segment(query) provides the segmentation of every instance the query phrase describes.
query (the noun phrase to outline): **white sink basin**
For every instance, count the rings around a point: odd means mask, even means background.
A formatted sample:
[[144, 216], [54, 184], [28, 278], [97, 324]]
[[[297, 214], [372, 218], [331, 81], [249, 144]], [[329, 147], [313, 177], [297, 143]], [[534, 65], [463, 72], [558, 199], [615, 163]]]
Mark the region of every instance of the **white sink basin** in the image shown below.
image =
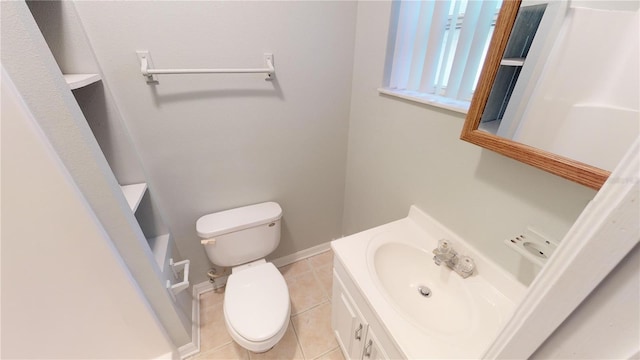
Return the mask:
[[408, 321], [432, 335], [440, 338], [459, 339], [483, 337], [483, 333], [492, 333], [498, 330], [504, 319], [498, 306], [508, 300], [481, 277], [473, 275], [465, 280], [445, 265], [439, 266], [435, 265], [431, 251], [418, 247], [414, 244], [396, 239], [393, 232], [383, 232], [373, 237], [368, 247], [368, 265], [379, 290], [396, 311]]
[[[331, 243], [335, 259], [353, 281], [357, 288], [397, 349], [408, 359], [479, 359], [505, 323], [526, 289], [503, 270], [479, 253], [460, 237], [417, 208], [411, 207], [408, 217], [357, 233]], [[471, 256], [477, 266], [473, 275], [465, 279], [444, 265], [434, 265], [432, 252], [441, 238], [449, 239], [452, 246], [459, 254]], [[420, 286], [428, 287], [431, 293], [429, 297], [422, 296], [418, 290]]]

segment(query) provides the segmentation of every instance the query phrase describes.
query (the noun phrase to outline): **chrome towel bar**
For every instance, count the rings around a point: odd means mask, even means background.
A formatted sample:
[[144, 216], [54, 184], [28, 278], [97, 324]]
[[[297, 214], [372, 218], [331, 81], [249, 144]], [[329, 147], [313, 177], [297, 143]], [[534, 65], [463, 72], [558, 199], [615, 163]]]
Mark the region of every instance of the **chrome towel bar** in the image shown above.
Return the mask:
[[236, 69], [232, 68], [210, 69], [155, 69], [152, 62], [150, 54], [148, 51], [136, 51], [140, 64], [141, 72], [148, 83], [158, 82], [155, 75], [162, 74], [210, 74], [233, 73], [262, 73], [266, 74], [266, 80], [270, 80], [275, 73], [275, 69], [273, 63], [273, 54], [269, 53], [265, 53], [264, 56], [265, 68], [254, 68]]

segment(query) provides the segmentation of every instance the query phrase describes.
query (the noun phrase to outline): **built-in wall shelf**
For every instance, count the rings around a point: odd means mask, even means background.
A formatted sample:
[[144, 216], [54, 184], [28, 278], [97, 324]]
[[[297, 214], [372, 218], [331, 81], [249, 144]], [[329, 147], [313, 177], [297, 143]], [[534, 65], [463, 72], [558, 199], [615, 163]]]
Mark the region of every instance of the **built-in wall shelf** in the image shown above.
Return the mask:
[[138, 183], [140, 184], [122, 185], [121, 188], [123, 193], [131, 210], [134, 212], [136, 211], [144, 195], [147, 188], [147, 183]]
[[101, 76], [98, 74], [63, 74], [64, 78], [71, 90], [74, 90], [91, 84], [96, 82], [101, 81]]
[[[481, 118], [481, 129], [494, 134], [499, 133], [502, 129], [501, 125], [506, 113], [516, 86], [521, 72], [526, 68], [525, 61], [529, 54], [533, 40], [548, 4], [535, 4], [520, 7], [507, 44], [500, 62], [500, 66], [496, 75]], [[514, 99], [513, 104], [518, 104], [527, 99]], [[526, 64], [535, 64], [535, 56], [533, 61]]]
[[501, 65], [510, 66], [523, 66], [524, 64], [525, 58], [503, 58], [500, 63]]
[[169, 250], [170, 236], [169, 234], [165, 234], [157, 237], [147, 239], [149, 246], [151, 249], [157, 264], [162, 271], [164, 271], [165, 264]]

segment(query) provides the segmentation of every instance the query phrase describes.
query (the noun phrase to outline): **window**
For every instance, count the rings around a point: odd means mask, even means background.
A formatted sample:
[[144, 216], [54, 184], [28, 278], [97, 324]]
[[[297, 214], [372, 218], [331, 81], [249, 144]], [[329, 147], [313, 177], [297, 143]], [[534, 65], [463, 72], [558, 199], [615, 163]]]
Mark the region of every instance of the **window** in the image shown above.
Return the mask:
[[427, 0], [419, 1], [403, 0], [396, 4], [398, 14], [392, 61], [388, 84], [381, 92], [406, 97], [422, 98], [423, 102], [450, 105], [457, 110], [466, 112], [475, 89], [489, 44], [501, 2], [497, 0], [484, 1], [474, 0]]

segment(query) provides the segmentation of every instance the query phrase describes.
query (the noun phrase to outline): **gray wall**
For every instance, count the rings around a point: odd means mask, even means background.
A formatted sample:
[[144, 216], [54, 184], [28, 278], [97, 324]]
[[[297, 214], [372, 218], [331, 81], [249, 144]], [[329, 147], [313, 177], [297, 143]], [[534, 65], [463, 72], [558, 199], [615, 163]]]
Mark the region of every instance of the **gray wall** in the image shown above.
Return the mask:
[[[211, 2], [77, 2], [76, 7], [99, 64], [112, 91], [144, 166], [151, 191], [167, 222], [182, 256], [192, 261], [194, 283], [206, 280], [205, 274], [210, 265], [195, 231], [195, 220], [208, 213], [265, 201], [278, 201], [284, 209], [283, 234], [280, 246], [271, 257], [286, 255], [341, 237], [341, 229], [356, 9], [356, 2]], [[156, 67], [262, 67], [264, 52], [275, 53], [276, 81], [266, 82], [262, 75], [223, 75], [159, 76], [159, 85], [147, 85], [140, 72], [135, 50], [149, 50]]]
[[[75, 4], [91, 43], [142, 160], [155, 201], [163, 211], [181, 254], [194, 262], [194, 282], [202, 281], [209, 265], [194, 229], [196, 219], [206, 213], [268, 200], [280, 201], [285, 211], [282, 243], [272, 257], [287, 255], [348, 234], [406, 216], [409, 205], [416, 204], [474, 244], [481, 251], [527, 284], [538, 270], [502, 244], [503, 239], [521, 233], [528, 224], [559, 240], [596, 192], [459, 140], [464, 115], [379, 95], [376, 90], [382, 83], [391, 4], [387, 2], [197, 2], [193, 3], [81, 2]], [[260, 75], [227, 75], [159, 76], [159, 85], [147, 85], [140, 74], [134, 50], [150, 50], [156, 67], [261, 67], [263, 52], [275, 53], [276, 81], [266, 83]]]
[[[62, 76], [61, 72], [31, 14], [25, 3], [17, 2], [1, 2], [1, 60], [4, 68], [13, 81], [30, 111], [67, 169], [126, 263], [130, 271], [175, 344], [179, 346], [190, 342], [191, 322], [175, 305], [167, 291], [159, 269], [153, 265], [154, 258], [143, 234], [126, 202], [121, 190], [78, 105]], [[80, 251], [76, 256], [86, 256]]]
[[382, 83], [391, 6], [390, 2], [365, 2], [358, 3], [350, 120], [348, 159], [343, 230], [348, 234], [406, 216], [410, 205], [415, 204], [467, 240], [490, 258], [528, 284], [537, 272], [530, 263], [504, 245], [502, 240], [521, 233], [528, 224], [560, 240], [588, 202], [595, 195], [595, 191], [459, 140], [464, 115], [379, 94], [376, 90]]
[[[110, 90], [107, 80], [104, 79], [90, 85], [73, 90], [73, 94], [113, 174], [120, 185], [147, 182], [137, 154]], [[96, 61], [73, 2], [67, 1], [28, 1], [27, 5], [37, 23], [58, 66], [63, 74], [102, 73]], [[160, 212], [155, 205], [148, 189], [135, 213], [139, 224], [145, 237], [149, 239], [169, 232], [162, 219]], [[177, 297], [184, 314], [192, 314], [191, 295], [184, 292]], [[178, 251], [173, 251], [170, 256], [176, 261], [182, 260]], [[169, 280], [174, 281], [173, 276], [169, 276]]]
[[[121, 185], [144, 182], [145, 178], [137, 156], [122, 122], [119, 112], [106, 81], [101, 82], [73, 91], [76, 97], [96, 139], [116, 178]], [[64, 74], [101, 73], [76, 12], [73, 3], [69, 1], [28, 1], [28, 5], [60, 69]]]
[[3, 66], [2, 75], [2, 224], [2, 358], [20, 359], [55, 358], [65, 359], [78, 358], [149, 359], [177, 352], [167, 337], [150, 307], [100, 223], [14, 87]]

